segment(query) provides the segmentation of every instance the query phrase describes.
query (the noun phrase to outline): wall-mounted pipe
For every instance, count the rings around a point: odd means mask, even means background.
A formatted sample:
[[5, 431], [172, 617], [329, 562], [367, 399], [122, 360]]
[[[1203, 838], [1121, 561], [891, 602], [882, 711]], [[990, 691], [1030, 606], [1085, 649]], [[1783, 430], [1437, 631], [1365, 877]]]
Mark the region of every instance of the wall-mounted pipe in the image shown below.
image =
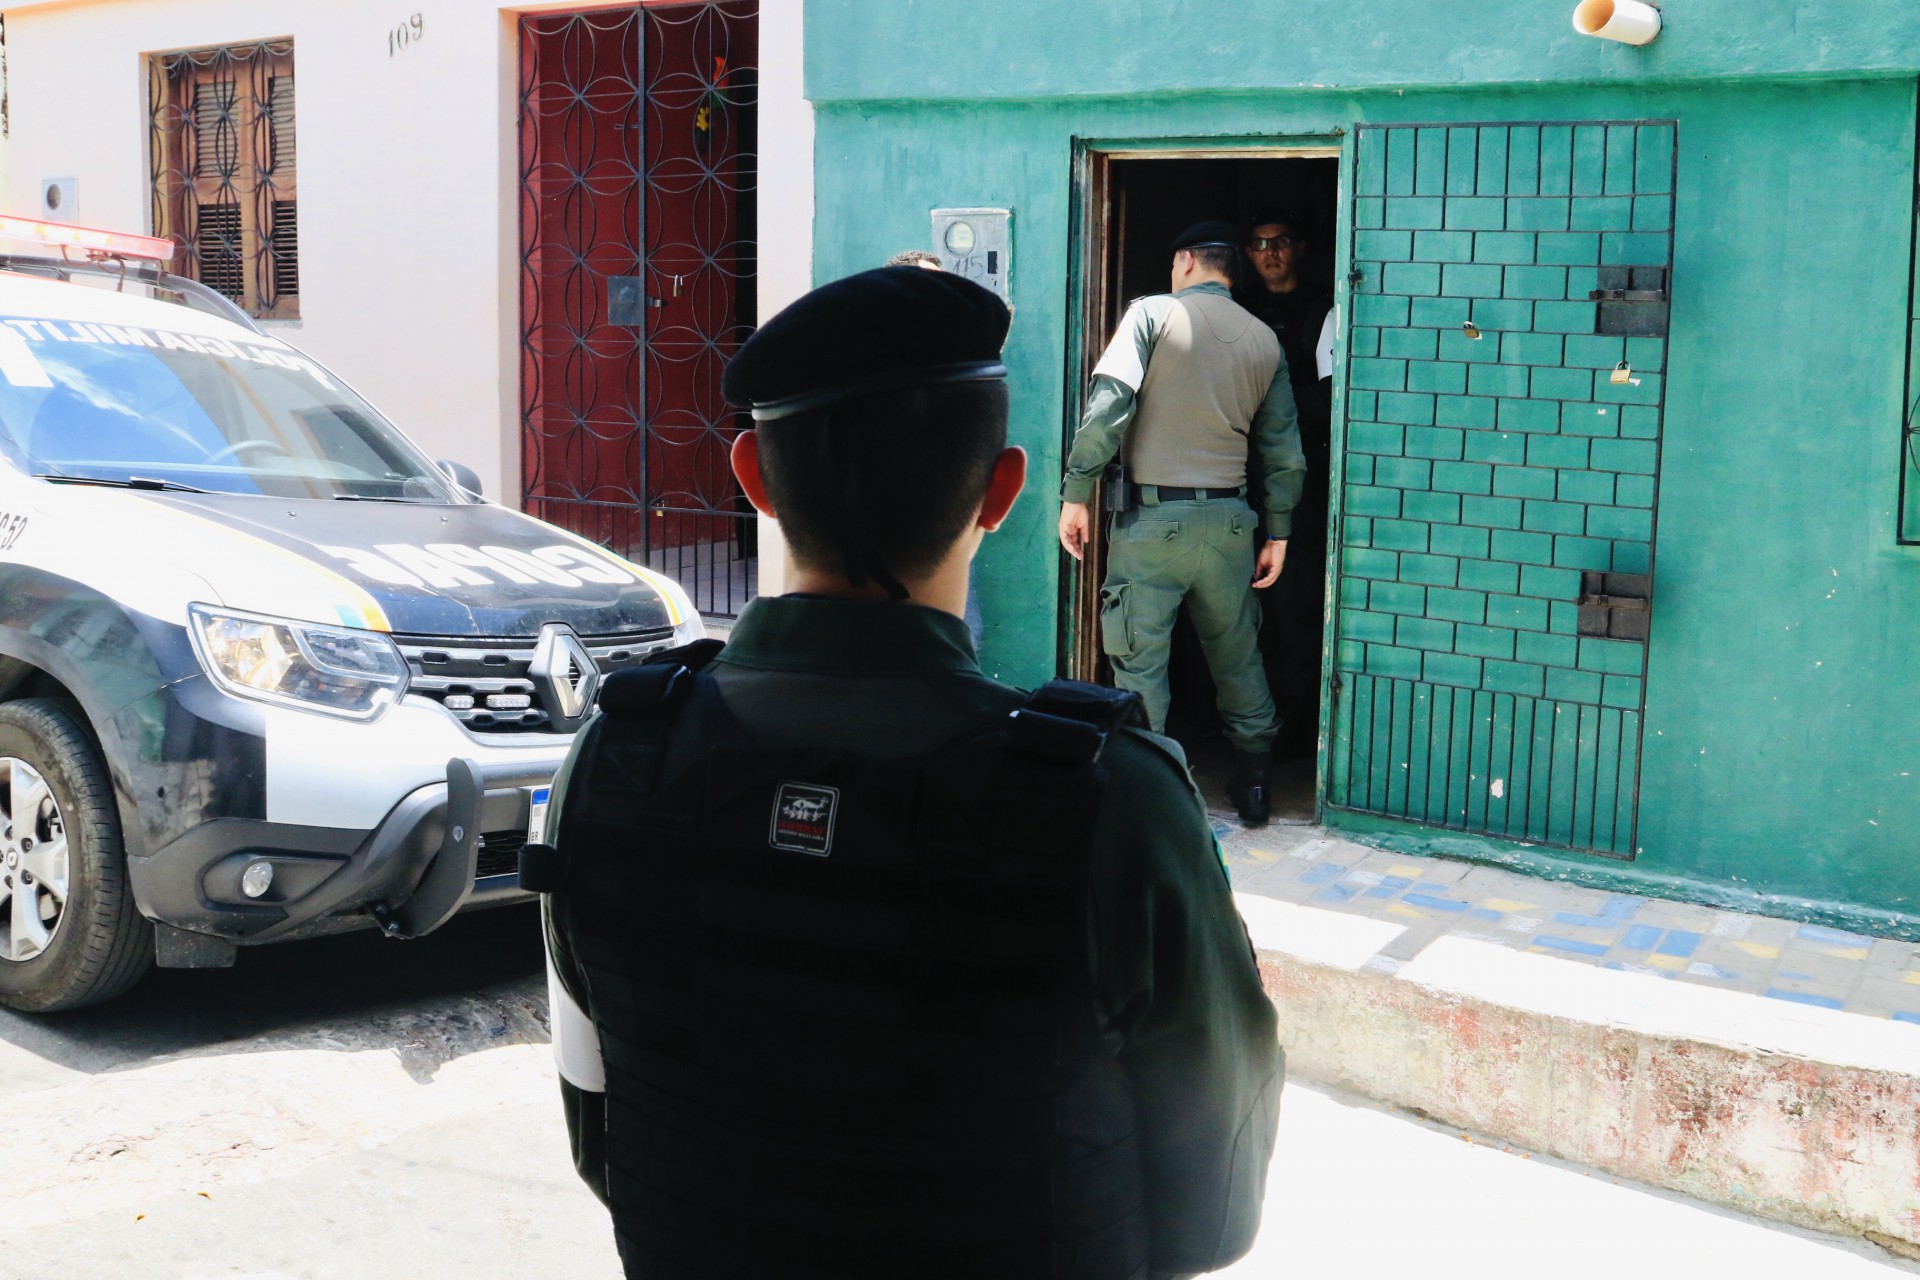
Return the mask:
[[1661, 11], [1642, 0], [1580, 0], [1573, 13], [1572, 24], [1577, 33], [1634, 45], [1644, 45], [1650, 42], [1661, 32]]

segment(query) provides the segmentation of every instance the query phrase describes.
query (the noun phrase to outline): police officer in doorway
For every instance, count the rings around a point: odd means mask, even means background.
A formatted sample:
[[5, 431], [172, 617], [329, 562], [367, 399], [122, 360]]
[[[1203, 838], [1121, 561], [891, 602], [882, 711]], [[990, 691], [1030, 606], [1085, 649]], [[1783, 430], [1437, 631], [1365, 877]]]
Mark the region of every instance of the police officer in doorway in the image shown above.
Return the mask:
[[1268, 672], [1282, 727], [1275, 754], [1286, 759], [1312, 755], [1318, 732], [1324, 624], [1331, 401], [1330, 323], [1334, 297], [1314, 281], [1307, 268], [1310, 245], [1307, 221], [1298, 213], [1272, 212], [1255, 216], [1244, 245], [1251, 272], [1241, 296], [1246, 306], [1272, 328], [1282, 347], [1297, 408], [1301, 444], [1307, 469], [1300, 501], [1293, 513], [1287, 560], [1276, 586], [1262, 597], [1263, 609], [1275, 642], [1268, 646]]
[[1142, 1280], [1214, 1271], [1251, 1247], [1275, 1132], [1282, 1063], [1275, 1024], [1205, 816], [1177, 746], [1140, 728], [1135, 696], [1061, 681], [1028, 695], [982, 676], [961, 618], [969, 561], [1023, 488], [1026, 455], [1006, 445], [1008, 401], [1000, 355], [1010, 313], [992, 293], [954, 275], [904, 267], [874, 270], [815, 289], [759, 329], [728, 368], [723, 390], [756, 418], [732, 456], [744, 492], [789, 538], [799, 591], [749, 604], [724, 648], [708, 640], [611, 675], [553, 790], [552, 846], [528, 846], [521, 881], [546, 897], [554, 1043], [579, 1172], [610, 1208], [627, 1275], [655, 1280]]
[[[1240, 237], [1230, 223], [1205, 221], [1184, 232], [1172, 245], [1171, 292], [1134, 301], [1094, 372], [1093, 387], [1066, 466], [1058, 535], [1067, 552], [1082, 559], [1092, 534], [1088, 502], [1096, 480], [1118, 455], [1125, 468], [1108, 479], [1107, 504], [1114, 509], [1101, 602], [1101, 639], [1121, 688], [1140, 692], [1155, 730], [1163, 729], [1169, 704], [1168, 669], [1174, 623], [1183, 602], [1190, 612], [1216, 686], [1219, 710], [1237, 757], [1227, 794], [1244, 822], [1256, 826], [1270, 817], [1271, 748], [1280, 727], [1257, 644], [1260, 609], [1252, 590], [1272, 586], [1282, 572], [1293, 509], [1300, 496], [1304, 466], [1286, 363], [1274, 333], [1230, 296]], [[1260, 517], [1247, 502], [1250, 455], [1258, 469], [1265, 509], [1265, 536], [1254, 546]]]

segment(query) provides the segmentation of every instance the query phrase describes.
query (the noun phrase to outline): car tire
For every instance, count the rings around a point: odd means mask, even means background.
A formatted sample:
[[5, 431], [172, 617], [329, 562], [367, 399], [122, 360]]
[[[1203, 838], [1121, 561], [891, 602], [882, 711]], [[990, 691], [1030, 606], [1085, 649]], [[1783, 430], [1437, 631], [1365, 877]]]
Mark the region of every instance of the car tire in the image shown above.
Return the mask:
[[[152, 929], [135, 908], [126, 868], [119, 817], [109, 773], [84, 723], [66, 705], [46, 698], [0, 703], [0, 896], [0, 1004], [25, 1012], [69, 1010], [110, 1000], [132, 987], [153, 963]], [[53, 837], [64, 837], [64, 902], [45, 883]], [[41, 881], [28, 869], [34, 834], [40, 832]], [[34, 909], [39, 928], [14, 913]], [[15, 814], [12, 809], [24, 803], [34, 806], [30, 814]]]

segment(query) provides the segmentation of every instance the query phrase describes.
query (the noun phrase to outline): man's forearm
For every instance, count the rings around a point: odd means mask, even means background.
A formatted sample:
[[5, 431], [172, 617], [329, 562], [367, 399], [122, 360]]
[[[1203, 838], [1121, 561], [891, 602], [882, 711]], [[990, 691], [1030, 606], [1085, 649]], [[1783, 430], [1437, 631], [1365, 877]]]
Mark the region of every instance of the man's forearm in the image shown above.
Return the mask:
[[1266, 531], [1271, 538], [1288, 538], [1292, 531], [1292, 512], [1299, 502], [1304, 489], [1306, 469], [1296, 436], [1293, 442], [1293, 451], [1290, 458], [1272, 459], [1265, 449], [1261, 455], [1263, 470]]
[[1289, 380], [1283, 369], [1276, 377], [1252, 424], [1256, 459], [1261, 472], [1267, 531], [1270, 537], [1287, 537], [1291, 534], [1292, 512], [1299, 501], [1305, 485], [1306, 463], [1301, 444], [1297, 412]]
[[1209, 1095], [1183, 1105], [1162, 1095], [1164, 1090], [1142, 1089], [1141, 1137], [1151, 1215], [1152, 1261], [1156, 1270], [1205, 1273], [1229, 1264], [1251, 1248], [1261, 1220], [1267, 1174], [1274, 1147], [1285, 1062], [1270, 1022], [1250, 1028], [1226, 1019], [1212, 1032], [1231, 1047], [1211, 1062], [1198, 1053], [1180, 1087]]
[[1274, 1007], [1265, 993], [1251, 944], [1213, 850], [1206, 851], [1210, 866], [1193, 857], [1192, 873], [1176, 892], [1154, 903], [1154, 937], [1178, 940], [1178, 956], [1157, 956], [1149, 1009], [1130, 1030], [1119, 1060], [1133, 1085], [1142, 1165], [1149, 1199], [1153, 1270], [1172, 1273], [1216, 1271], [1250, 1248], [1260, 1219], [1266, 1174], [1274, 1141], [1284, 1064]]
[[1135, 398], [1132, 389], [1116, 379], [1096, 375], [1081, 425], [1074, 436], [1060, 493], [1064, 501], [1084, 503], [1089, 501], [1095, 484], [1106, 465], [1117, 455], [1134, 412]]

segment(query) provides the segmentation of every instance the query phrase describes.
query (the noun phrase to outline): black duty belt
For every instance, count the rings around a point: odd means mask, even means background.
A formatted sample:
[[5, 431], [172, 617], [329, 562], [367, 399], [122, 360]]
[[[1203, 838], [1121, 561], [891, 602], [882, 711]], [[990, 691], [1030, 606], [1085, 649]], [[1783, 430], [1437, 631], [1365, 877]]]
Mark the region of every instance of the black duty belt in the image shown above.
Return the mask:
[[1167, 486], [1142, 486], [1142, 488], [1152, 488], [1159, 502], [1211, 500], [1222, 500], [1245, 496], [1245, 487], [1220, 488], [1202, 488]]

